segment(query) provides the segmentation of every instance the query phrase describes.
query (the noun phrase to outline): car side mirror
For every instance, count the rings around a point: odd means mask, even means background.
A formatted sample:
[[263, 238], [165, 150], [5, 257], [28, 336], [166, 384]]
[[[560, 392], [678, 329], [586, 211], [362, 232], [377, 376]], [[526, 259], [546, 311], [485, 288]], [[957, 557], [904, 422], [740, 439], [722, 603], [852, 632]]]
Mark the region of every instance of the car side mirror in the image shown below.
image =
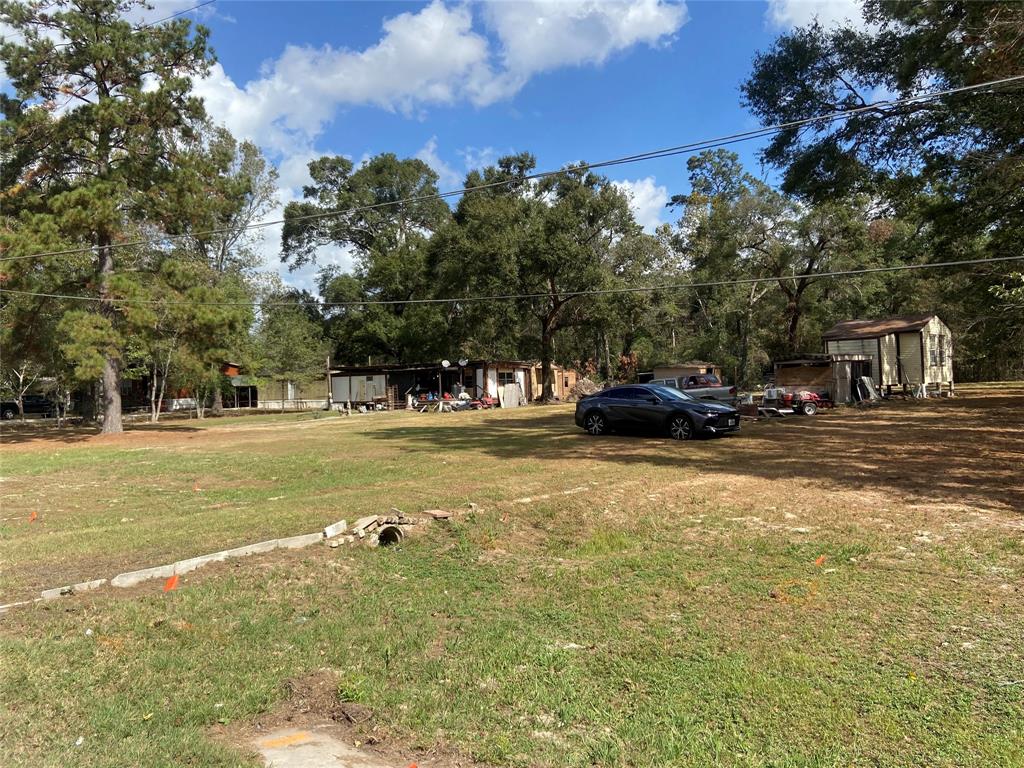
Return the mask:
[[660, 402], [659, 398], [655, 396], [651, 396], [647, 398], [648, 403], [656, 404]]

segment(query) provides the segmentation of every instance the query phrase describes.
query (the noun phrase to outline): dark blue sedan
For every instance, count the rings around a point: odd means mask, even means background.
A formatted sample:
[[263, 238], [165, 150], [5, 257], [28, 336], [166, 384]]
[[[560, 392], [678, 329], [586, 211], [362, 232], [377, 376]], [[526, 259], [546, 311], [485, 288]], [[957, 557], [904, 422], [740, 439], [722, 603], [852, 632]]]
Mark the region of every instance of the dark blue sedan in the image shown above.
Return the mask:
[[610, 388], [579, 400], [576, 406], [575, 423], [595, 437], [613, 430], [667, 432], [673, 439], [686, 440], [698, 435], [716, 435], [739, 431], [740, 425], [739, 413], [735, 408], [721, 403], [696, 399], [673, 387], [654, 385], [624, 385]]

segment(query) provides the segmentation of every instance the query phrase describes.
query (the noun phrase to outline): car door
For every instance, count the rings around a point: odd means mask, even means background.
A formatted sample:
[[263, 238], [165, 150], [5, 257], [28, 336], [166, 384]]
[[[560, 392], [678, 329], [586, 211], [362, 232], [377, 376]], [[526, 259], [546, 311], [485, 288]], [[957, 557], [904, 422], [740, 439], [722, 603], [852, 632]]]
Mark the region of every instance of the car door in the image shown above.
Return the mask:
[[636, 399], [636, 406], [634, 412], [637, 425], [649, 429], [659, 429], [663, 427], [672, 410], [672, 405], [655, 392], [644, 388], [636, 388], [638, 392]]
[[636, 428], [648, 428], [662, 421], [660, 399], [650, 390], [640, 387], [623, 387], [624, 391], [621, 408], [623, 423]]
[[618, 427], [628, 426], [632, 420], [629, 411], [631, 404], [631, 397], [628, 392], [631, 387], [616, 387], [605, 392], [602, 396], [606, 413], [612, 425]]

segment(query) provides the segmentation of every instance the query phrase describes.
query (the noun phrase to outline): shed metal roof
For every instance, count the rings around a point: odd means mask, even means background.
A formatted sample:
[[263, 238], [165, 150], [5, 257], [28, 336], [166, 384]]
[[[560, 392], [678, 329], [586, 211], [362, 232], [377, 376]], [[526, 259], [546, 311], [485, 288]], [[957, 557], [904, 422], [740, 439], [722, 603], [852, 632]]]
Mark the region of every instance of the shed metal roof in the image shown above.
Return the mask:
[[874, 338], [880, 337], [895, 333], [919, 331], [937, 316], [933, 313], [926, 313], [871, 320], [846, 320], [836, 324], [822, 335], [823, 340], [836, 340]]

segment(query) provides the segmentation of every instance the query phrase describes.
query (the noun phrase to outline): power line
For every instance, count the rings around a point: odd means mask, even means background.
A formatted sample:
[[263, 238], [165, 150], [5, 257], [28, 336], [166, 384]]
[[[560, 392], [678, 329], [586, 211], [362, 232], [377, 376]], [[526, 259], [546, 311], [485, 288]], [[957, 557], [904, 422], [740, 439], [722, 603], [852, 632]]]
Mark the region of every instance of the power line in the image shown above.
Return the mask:
[[[747, 285], [776, 282], [787, 280], [857, 277], [872, 274], [999, 263], [1024, 260], [1022, 255], [865, 268], [814, 273], [791, 274], [779, 276], [761, 277], [655, 285], [559, 292], [559, 298], [685, 290], [699, 288]], [[296, 302], [280, 301], [244, 302], [165, 301], [153, 299], [123, 299], [24, 291], [0, 288], [0, 295], [6, 293], [33, 297], [98, 302], [105, 301], [117, 305], [137, 305], [250, 307], [296, 306]], [[450, 304], [544, 298], [550, 297], [549, 293], [523, 293], [475, 296], [394, 300], [357, 300], [341, 302], [327, 302], [316, 300], [312, 302], [323, 308], [362, 306], [386, 306], [416, 304]]]
[[[217, 1], [215, 0], [203, 0], [205, 1], [191, 7], [174, 13], [167, 16], [136, 27], [133, 31], [134, 32], [149, 28], [162, 23], [198, 10]], [[64, 42], [54, 44], [55, 48], [62, 47], [66, 47], [72, 44], [69, 40]], [[27, 42], [25, 37], [21, 36], [21, 43]]]
[[[728, 145], [815, 123], [828, 123], [868, 111], [930, 101], [947, 96], [971, 92], [1024, 80], [1024, 74], [967, 86], [936, 91], [896, 100], [882, 100], [847, 110], [838, 111], [762, 128], [593, 163], [583, 163], [573, 170], [591, 170], [661, 158]], [[253, 223], [239, 229], [248, 230], [283, 224], [287, 221], [313, 220], [365, 212], [388, 207], [441, 199], [503, 186], [560, 175], [565, 169], [535, 173], [509, 180], [491, 182], [477, 186], [349, 208]], [[237, 230], [233, 228], [219, 228], [189, 234], [171, 235], [112, 244], [105, 247], [114, 248], [134, 247], [221, 234]], [[98, 245], [0, 258], [0, 262], [23, 259], [70, 255], [99, 251]]]

